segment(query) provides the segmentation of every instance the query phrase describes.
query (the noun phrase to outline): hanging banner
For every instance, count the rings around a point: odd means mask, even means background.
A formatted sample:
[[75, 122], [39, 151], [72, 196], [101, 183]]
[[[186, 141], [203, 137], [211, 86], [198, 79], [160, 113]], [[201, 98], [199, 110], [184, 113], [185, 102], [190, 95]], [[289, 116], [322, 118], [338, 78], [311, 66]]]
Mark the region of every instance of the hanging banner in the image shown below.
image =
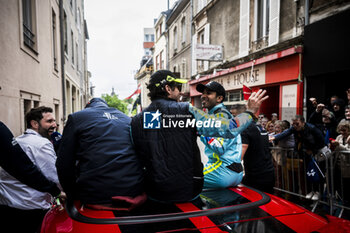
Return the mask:
[[222, 46], [218, 45], [202, 44], [196, 44], [195, 47], [195, 59], [197, 60], [216, 61], [222, 61], [223, 59], [223, 57]]

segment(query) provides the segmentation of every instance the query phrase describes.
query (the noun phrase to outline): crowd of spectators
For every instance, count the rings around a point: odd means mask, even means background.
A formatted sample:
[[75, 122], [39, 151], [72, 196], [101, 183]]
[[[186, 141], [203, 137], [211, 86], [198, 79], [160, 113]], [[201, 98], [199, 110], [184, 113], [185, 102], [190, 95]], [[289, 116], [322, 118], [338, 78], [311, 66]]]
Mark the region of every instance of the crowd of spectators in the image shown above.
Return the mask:
[[[294, 167], [294, 172], [301, 168], [306, 168], [305, 173], [307, 183], [306, 198], [314, 200], [319, 200], [325, 187], [325, 182], [326, 168], [325, 161], [331, 154], [334, 161], [334, 168], [336, 192], [342, 192], [341, 197], [348, 195], [347, 186], [349, 178], [345, 168], [348, 155], [345, 151], [350, 151], [350, 87], [347, 91], [348, 99], [345, 101], [337, 96], [331, 96], [329, 104], [318, 103], [316, 98], [310, 98], [313, 108], [311, 115], [307, 120], [302, 115], [296, 115], [292, 120], [292, 128], [287, 120], [274, 120], [272, 115], [270, 121], [262, 112], [259, 116], [258, 122], [261, 126], [269, 135], [272, 148], [279, 148], [279, 150], [272, 150], [272, 154], [276, 168], [287, 173]], [[309, 172], [311, 163], [315, 163], [317, 167], [316, 173], [320, 174], [320, 179], [312, 179]], [[287, 148], [293, 148], [294, 153], [287, 152]], [[284, 158], [282, 158], [281, 151], [284, 151]], [[284, 180], [288, 179], [284, 173]], [[303, 183], [298, 185], [304, 186]], [[339, 185], [342, 181], [343, 185]]]

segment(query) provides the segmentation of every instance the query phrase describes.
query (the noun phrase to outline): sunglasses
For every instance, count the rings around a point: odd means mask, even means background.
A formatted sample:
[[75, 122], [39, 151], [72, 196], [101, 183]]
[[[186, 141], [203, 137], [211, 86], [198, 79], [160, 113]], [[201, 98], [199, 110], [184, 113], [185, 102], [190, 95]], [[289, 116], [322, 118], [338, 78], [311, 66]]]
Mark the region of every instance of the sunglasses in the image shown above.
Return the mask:
[[177, 84], [176, 83], [175, 88], [176, 86], [180, 93], [182, 90], [182, 84]]

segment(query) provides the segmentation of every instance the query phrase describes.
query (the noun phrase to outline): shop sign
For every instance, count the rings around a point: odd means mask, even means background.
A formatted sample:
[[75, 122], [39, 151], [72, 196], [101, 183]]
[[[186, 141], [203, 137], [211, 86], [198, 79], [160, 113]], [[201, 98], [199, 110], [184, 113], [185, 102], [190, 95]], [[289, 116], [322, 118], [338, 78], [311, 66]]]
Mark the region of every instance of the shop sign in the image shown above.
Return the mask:
[[263, 85], [265, 84], [265, 64], [262, 64], [257, 66], [253, 67], [253, 69], [249, 68], [234, 72], [217, 78], [211, 79], [221, 84], [225, 89], [226, 90], [242, 89], [244, 85], [249, 87]]
[[294, 84], [290, 85], [286, 85], [282, 87], [282, 108], [281, 119], [291, 121], [292, 118], [296, 115], [297, 103], [297, 84]]
[[195, 59], [197, 60], [216, 61], [222, 61], [223, 57], [222, 46], [218, 45], [202, 44], [196, 44], [195, 47]]

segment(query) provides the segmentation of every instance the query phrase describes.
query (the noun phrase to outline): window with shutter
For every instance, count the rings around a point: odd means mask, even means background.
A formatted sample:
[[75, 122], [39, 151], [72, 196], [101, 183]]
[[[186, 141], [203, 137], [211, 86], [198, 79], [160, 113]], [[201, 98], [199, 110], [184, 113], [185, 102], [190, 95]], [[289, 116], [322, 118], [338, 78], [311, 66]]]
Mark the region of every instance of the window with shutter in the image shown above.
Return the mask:
[[174, 55], [177, 51], [178, 46], [177, 43], [178, 45], [178, 40], [177, 27], [175, 27], [173, 32], [174, 36]]
[[185, 17], [183, 17], [181, 21], [181, 25], [182, 37], [182, 41], [180, 42], [185, 43], [186, 39], [186, 24]]
[[[203, 44], [210, 44], [210, 25], [211, 24], [207, 23], [204, 28], [204, 40]], [[205, 71], [209, 69], [209, 61], [204, 61], [204, 62], [203, 66], [204, 70]]]
[[270, 4], [270, 0], [255, 0], [254, 3], [254, 41], [264, 39], [267, 37], [269, 29], [269, 18]]
[[37, 49], [38, 49], [37, 45], [37, 41], [36, 28], [37, 28], [36, 21], [36, 1], [34, 0], [22, 0], [22, 23], [23, 39], [23, 43], [34, 52], [37, 54]]
[[269, 39], [268, 43], [270, 47], [271, 46], [277, 44], [279, 41], [279, 24], [280, 6], [280, 0], [270, 0], [270, 4], [269, 21]]
[[191, 45], [192, 51], [192, 57], [191, 55], [192, 59], [191, 70], [191, 74], [192, 76], [197, 74], [197, 62], [195, 58], [195, 49], [197, 42], [197, 36], [195, 33], [192, 37], [192, 47]]
[[242, 57], [248, 55], [249, 51], [249, 16], [250, 6], [249, 2], [251, 1], [244, 0], [240, 0], [240, 19], [239, 38], [239, 56]]

